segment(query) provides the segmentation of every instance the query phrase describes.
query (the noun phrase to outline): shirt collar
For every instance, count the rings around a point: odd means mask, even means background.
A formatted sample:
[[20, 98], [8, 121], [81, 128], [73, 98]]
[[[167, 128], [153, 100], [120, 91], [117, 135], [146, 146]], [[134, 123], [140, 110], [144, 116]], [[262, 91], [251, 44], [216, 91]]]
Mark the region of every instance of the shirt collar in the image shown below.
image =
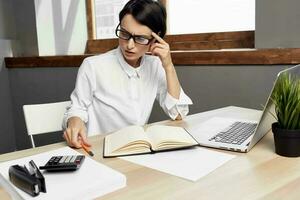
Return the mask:
[[140, 70], [142, 66], [143, 66], [145, 61], [144, 56], [142, 56], [140, 66], [136, 68], [135, 68], [128, 64], [124, 58], [124, 57], [121, 51], [120, 47], [118, 47], [117, 50], [117, 57], [120, 63], [123, 70], [128, 76], [129, 78], [136, 77], [140, 78]]

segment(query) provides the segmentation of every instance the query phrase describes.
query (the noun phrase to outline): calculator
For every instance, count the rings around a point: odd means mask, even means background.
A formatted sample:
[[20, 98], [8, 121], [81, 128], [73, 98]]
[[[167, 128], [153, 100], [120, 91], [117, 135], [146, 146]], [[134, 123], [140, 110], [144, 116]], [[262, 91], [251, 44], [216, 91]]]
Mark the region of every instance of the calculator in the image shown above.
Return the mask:
[[51, 157], [49, 161], [43, 166], [40, 166], [39, 169], [44, 170], [51, 172], [66, 171], [74, 171], [80, 168], [85, 158], [85, 156], [83, 155], [67, 155], [65, 156], [55, 156]]

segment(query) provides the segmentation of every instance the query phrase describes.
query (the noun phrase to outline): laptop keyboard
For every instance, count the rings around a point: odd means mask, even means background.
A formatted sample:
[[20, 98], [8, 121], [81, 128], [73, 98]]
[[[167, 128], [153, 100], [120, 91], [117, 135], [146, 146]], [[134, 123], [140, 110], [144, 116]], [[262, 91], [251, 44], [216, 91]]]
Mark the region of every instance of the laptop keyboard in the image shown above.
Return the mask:
[[242, 144], [247, 138], [253, 134], [255, 129], [257, 125], [256, 123], [236, 122], [235, 121], [232, 125], [225, 129], [220, 132], [211, 138], [210, 137], [209, 141], [213, 141], [218, 142], [232, 144]]

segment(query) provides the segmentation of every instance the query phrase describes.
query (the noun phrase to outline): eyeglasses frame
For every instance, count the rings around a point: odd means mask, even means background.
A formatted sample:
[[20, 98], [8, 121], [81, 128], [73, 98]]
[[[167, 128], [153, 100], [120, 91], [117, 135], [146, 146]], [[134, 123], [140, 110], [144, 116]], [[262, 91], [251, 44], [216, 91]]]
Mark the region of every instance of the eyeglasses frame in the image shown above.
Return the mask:
[[[133, 39], [136, 44], [143, 45], [149, 45], [154, 38], [155, 37], [147, 38], [145, 36], [141, 35], [134, 35], [129, 32], [123, 28], [121, 27], [120, 23], [119, 23], [115, 30], [115, 34], [118, 38], [129, 41], [132, 37]], [[137, 37], [141, 37], [145, 39], [149, 40], [147, 44], [142, 44], [138, 42], [137, 43], [135, 38]], [[126, 39], [119, 37], [118, 33], [117, 35], [118, 31], [124, 32], [128, 34], [130, 36], [128, 37], [130, 38]]]

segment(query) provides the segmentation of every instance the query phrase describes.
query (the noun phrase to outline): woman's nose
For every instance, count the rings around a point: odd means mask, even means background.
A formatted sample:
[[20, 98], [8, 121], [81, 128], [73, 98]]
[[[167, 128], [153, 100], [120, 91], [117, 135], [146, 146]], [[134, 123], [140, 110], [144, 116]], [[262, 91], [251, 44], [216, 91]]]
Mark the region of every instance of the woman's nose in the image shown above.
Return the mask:
[[135, 43], [133, 38], [130, 38], [127, 43], [127, 48], [129, 49], [133, 49], [135, 47]]

